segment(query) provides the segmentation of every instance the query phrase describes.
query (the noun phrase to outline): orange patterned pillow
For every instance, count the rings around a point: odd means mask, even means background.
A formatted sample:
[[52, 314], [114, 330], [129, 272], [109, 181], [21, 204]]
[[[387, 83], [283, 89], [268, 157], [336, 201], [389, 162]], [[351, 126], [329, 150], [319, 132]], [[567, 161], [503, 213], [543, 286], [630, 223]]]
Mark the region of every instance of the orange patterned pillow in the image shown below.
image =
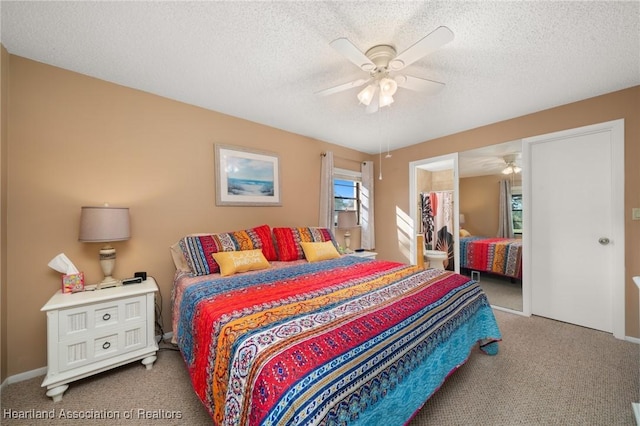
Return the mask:
[[276, 241], [276, 245], [278, 254], [278, 260], [283, 261], [290, 261], [304, 259], [305, 257], [304, 252], [300, 243], [303, 242], [322, 242], [331, 241], [337, 249], [338, 246], [330, 229], [326, 228], [314, 227], [283, 228], [273, 228], [273, 234]]
[[218, 264], [211, 255], [219, 252], [240, 251], [257, 249], [261, 249], [264, 256], [268, 261], [277, 260], [277, 256], [270, 228], [267, 224], [246, 230], [215, 234], [193, 235], [186, 236], [180, 240], [179, 246], [193, 275], [206, 275], [218, 272], [220, 269]]

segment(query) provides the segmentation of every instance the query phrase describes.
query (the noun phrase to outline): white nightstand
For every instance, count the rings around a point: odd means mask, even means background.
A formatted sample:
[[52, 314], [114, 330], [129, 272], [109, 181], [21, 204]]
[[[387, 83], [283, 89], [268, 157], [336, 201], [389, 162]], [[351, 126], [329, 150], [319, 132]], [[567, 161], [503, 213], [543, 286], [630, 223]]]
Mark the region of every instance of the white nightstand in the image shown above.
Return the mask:
[[348, 255], [367, 258], [373, 259], [376, 259], [377, 255], [377, 253], [376, 252], [368, 251], [361, 251], [363, 252], [358, 252], [348, 253]]
[[99, 290], [64, 294], [59, 291], [40, 309], [47, 314], [47, 325], [48, 371], [42, 385], [47, 387], [47, 395], [55, 402], [60, 401], [70, 382], [141, 359], [147, 369], [151, 369], [156, 357], [158, 346], [155, 340], [155, 320], [154, 295], [158, 288], [154, 279], [149, 277], [141, 283]]

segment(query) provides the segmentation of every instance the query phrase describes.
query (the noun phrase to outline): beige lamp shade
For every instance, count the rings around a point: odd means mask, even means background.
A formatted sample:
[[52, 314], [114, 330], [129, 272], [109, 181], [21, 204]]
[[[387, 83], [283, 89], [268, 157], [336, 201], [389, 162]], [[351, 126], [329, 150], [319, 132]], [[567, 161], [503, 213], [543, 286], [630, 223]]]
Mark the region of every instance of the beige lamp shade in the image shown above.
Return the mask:
[[101, 207], [82, 207], [81, 210], [79, 241], [84, 242], [111, 242], [128, 240], [130, 237], [130, 229], [129, 208], [124, 208], [103, 206]]
[[130, 237], [130, 229], [129, 208], [124, 208], [110, 207], [105, 205], [100, 207], [81, 207], [81, 213], [79, 239], [82, 242], [98, 242], [107, 243], [100, 249], [100, 264], [105, 278], [97, 285], [97, 289], [105, 288], [122, 285], [122, 282], [112, 277], [112, 274], [115, 267], [116, 250], [108, 244], [111, 242], [128, 240]]
[[339, 211], [338, 216], [337, 227], [340, 229], [349, 229], [357, 227], [357, 211]]

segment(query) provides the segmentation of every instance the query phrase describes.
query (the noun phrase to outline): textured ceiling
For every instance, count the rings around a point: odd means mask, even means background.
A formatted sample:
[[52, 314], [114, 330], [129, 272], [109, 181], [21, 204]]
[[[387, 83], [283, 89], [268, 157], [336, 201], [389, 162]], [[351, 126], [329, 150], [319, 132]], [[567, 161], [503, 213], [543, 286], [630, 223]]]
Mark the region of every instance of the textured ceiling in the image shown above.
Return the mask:
[[[560, 2], [546, 1], [524, 2], [404, 2], [301, 2], [19, 2], [1, 1], [1, 41], [10, 53], [162, 96], [369, 153], [399, 148], [431, 139], [640, 84], [640, 2]], [[431, 96], [399, 88], [394, 104], [375, 114], [367, 114], [356, 98], [358, 88], [322, 98], [313, 93], [367, 75], [329, 46], [330, 41], [345, 36], [363, 52], [375, 44], [392, 44], [401, 52], [439, 26], [447, 26], [455, 33], [455, 40], [403, 70], [406, 74], [447, 83], [443, 91]]]

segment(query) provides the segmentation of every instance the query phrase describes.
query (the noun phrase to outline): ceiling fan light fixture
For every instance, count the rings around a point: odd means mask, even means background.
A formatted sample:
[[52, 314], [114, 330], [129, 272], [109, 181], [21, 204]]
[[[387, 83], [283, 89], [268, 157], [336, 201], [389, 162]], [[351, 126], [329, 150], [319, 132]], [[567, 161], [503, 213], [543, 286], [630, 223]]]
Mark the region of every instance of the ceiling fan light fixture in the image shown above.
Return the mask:
[[[412, 76], [389, 76], [389, 71], [398, 71], [407, 67], [454, 39], [453, 33], [448, 27], [440, 26], [399, 54], [393, 44], [381, 44], [375, 45], [363, 52], [350, 41], [344, 37], [333, 40], [330, 44], [336, 51], [362, 70], [368, 73], [368, 85], [358, 93], [357, 97], [360, 103], [366, 105], [366, 113], [376, 113], [380, 107], [391, 105], [394, 101], [393, 96], [399, 87], [406, 88], [413, 91], [434, 93], [445, 84]], [[344, 83], [315, 93], [322, 96], [336, 93], [366, 84], [362, 78], [348, 83]]]
[[392, 104], [394, 101], [392, 95], [387, 95], [382, 92], [380, 93], [379, 102], [379, 106], [382, 107], [388, 106]]
[[395, 94], [397, 90], [398, 85], [396, 81], [390, 78], [387, 77], [380, 79], [380, 83], [381, 95], [383, 94], [386, 96], [391, 96]]
[[514, 163], [513, 162], [509, 162], [506, 167], [502, 170], [502, 174], [508, 175], [512, 174], [516, 174], [520, 173], [522, 169]]
[[371, 102], [375, 94], [377, 87], [376, 85], [372, 84], [370, 84], [361, 91], [358, 93], [357, 97], [360, 102], [361, 103], [368, 106]]

